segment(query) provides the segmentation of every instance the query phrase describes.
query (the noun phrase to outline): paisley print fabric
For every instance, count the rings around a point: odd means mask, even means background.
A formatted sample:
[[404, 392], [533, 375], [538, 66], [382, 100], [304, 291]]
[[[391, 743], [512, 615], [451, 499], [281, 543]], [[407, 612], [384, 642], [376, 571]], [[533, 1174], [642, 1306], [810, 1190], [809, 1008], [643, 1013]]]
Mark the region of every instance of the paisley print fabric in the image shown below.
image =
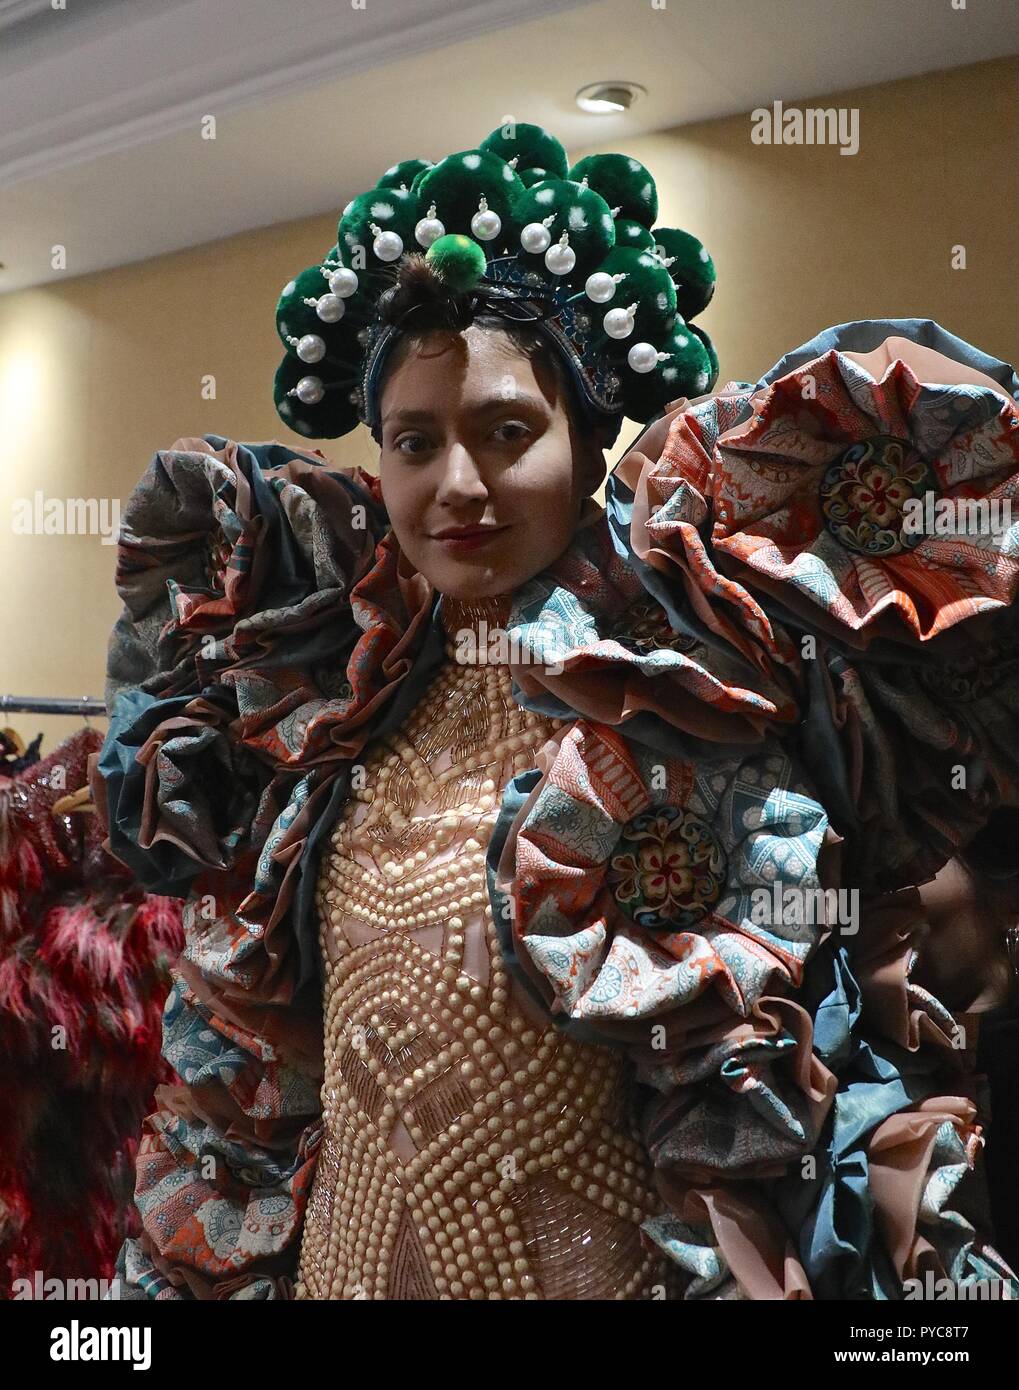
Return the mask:
[[[1019, 580], [1019, 510], [1013, 526], [1010, 508], [1019, 488], [1019, 406], [994, 380], [897, 338], [890, 347], [867, 354], [832, 350], [745, 398], [746, 419], [715, 432], [704, 428], [695, 411], [688, 430], [675, 430], [653, 483], [657, 494], [670, 488], [669, 505], [647, 521], [650, 534], [709, 594], [728, 582], [774, 598], [804, 620], [858, 647], [878, 636], [925, 641], [977, 613], [1010, 606]], [[689, 531], [711, 527], [711, 554]], [[980, 530], [977, 502], [985, 507], [988, 529]]]

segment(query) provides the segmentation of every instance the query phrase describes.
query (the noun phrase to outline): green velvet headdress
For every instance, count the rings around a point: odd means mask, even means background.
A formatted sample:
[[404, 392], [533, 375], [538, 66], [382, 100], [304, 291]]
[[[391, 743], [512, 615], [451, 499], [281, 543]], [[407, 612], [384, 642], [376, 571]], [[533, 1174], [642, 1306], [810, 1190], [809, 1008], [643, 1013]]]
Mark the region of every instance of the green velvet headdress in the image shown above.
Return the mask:
[[402, 329], [382, 323], [377, 311], [379, 296], [396, 281], [398, 260], [407, 252], [425, 253], [453, 295], [468, 296], [473, 310], [532, 321], [564, 357], [582, 401], [611, 444], [624, 415], [645, 424], [678, 396], [696, 397], [712, 390], [719, 370], [709, 335], [689, 321], [706, 307], [714, 291], [715, 268], [703, 244], [684, 230], [654, 227], [659, 205], [654, 180], [645, 165], [622, 154], [591, 155], [571, 166], [557, 139], [536, 125], [517, 123], [498, 127], [475, 149], [452, 154], [437, 163], [407, 159], [386, 171], [375, 188], [356, 196], [342, 211], [336, 243], [323, 259], [287, 283], [277, 304], [276, 326], [287, 351], [275, 375], [274, 396], [278, 412], [290, 429], [310, 438], [336, 438], [362, 422], [378, 432], [377, 385], [389, 346]]

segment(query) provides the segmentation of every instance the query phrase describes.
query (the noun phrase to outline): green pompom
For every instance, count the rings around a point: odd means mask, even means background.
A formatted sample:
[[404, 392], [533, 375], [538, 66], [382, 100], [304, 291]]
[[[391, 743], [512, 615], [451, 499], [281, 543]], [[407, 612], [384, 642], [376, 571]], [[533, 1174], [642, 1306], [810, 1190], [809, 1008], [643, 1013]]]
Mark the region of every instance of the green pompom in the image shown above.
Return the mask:
[[489, 210], [497, 214], [502, 223], [498, 236], [485, 243], [495, 255], [505, 247], [517, 248], [519, 232], [512, 210], [525, 188], [511, 167], [495, 155], [481, 150], [466, 150], [447, 156], [415, 179], [412, 191], [418, 202], [420, 218], [426, 216], [431, 205], [435, 205], [437, 218], [441, 221], [447, 233], [471, 234], [472, 219], [480, 209], [480, 200], [484, 196]]
[[[602, 197], [591, 189], [566, 179], [548, 179], [526, 190], [515, 206], [515, 216], [521, 228], [530, 223], [541, 222], [554, 213], [554, 220], [547, 225], [552, 244], [559, 242], [564, 232], [568, 235], [568, 244], [577, 257], [574, 269], [562, 279], [578, 282], [584, 279], [615, 245], [615, 229], [610, 209]], [[529, 253], [518, 247], [517, 254], [523, 262], [535, 269], [545, 270], [544, 253]]]
[[590, 187], [600, 194], [612, 209], [619, 208], [618, 216], [635, 220], [649, 229], [653, 227], [658, 210], [657, 190], [650, 172], [639, 161], [621, 154], [597, 154], [582, 158], [569, 170], [569, 178], [578, 181], [586, 176]]
[[470, 237], [457, 233], [443, 235], [431, 244], [425, 256], [448, 286], [456, 292], [463, 292], [472, 288], [484, 274], [487, 263], [484, 251], [480, 245]]
[[717, 382], [719, 373], [719, 361], [716, 350], [711, 339], [705, 330], [696, 324], [689, 324], [690, 331], [700, 340], [705, 349], [709, 360], [711, 372], [710, 379], [705, 391], [713, 391]]
[[[273, 396], [279, 418], [291, 429], [306, 438], [337, 438], [355, 429], [359, 419], [351, 393], [356, 389], [352, 370], [338, 371], [322, 364], [308, 365], [288, 353], [281, 362], [274, 379]], [[303, 402], [295, 395], [288, 395], [304, 378], [319, 382], [323, 392], [321, 401], [311, 404]]]
[[[288, 340], [313, 335], [320, 337], [325, 348], [325, 360], [351, 362], [363, 351], [357, 336], [370, 320], [375, 306], [360, 289], [352, 296], [341, 300], [342, 316], [334, 321], [323, 320], [318, 314], [318, 305], [304, 303], [308, 299], [319, 301], [330, 294], [328, 279], [331, 269], [320, 264], [303, 271], [283, 288], [276, 309], [276, 327], [281, 340], [289, 352], [294, 353], [294, 344]], [[310, 371], [313, 364], [305, 364]], [[335, 312], [336, 304], [329, 305]]]
[[651, 231], [634, 219], [620, 216], [615, 219], [615, 244], [620, 247], [626, 247], [639, 250], [654, 250], [655, 240]]
[[662, 340], [654, 340], [660, 352], [669, 353], [669, 357], [647, 373], [636, 373], [628, 364], [622, 368], [624, 409], [627, 416], [639, 422], [645, 422], [662, 411], [667, 404], [680, 397], [692, 398], [705, 394], [711, 388], [711, 365], [705, 347], [678, 315], [672, 327]]
[[373, 225], [385, 232], [395, 232], [402, 242], [404, 252], [419, 250], [414, 238], [414, 230], [420, 217], [417, 201], [411, 192], [396, 188], [375, 188], [358, 196], [346, 206], [339, 222], [337, 244], [344, 264], [359, 273], [366, 269], [376, 271], [398, 259], [384, 260], [377, 256], [373, 248], [376, 237]]
[[637, 306], [634, 316], [635, 332], [625, 340], [618, 340], [619, 346], [625, 350], [635, 342], [645, 338], [653, 341], [670, 327], [676, 308], [676, 290], [668, 272], [653, 253], [616, 246], [597, 267], [598, 271], [612, 275], [623, 274], [623, 279], [618, 282], [612, 300], [598, 306], [603, 314], [613, 308], [627, 308], [634, 302]]
[[714, 293], [716, 274], [712, 259], [701, 242], [688, 232], [673, 228], [655, 228], [652, 234], [663, 258], [674, 258], [668, 269], [677, 289], [677, 304], [679, 312], [688, 320], [706, 308]]
[[545, 178], [566, 178], [569, 162], [566, 152], [559, 140], [541, 127], [533, 124], [508, 122], [493, 131], [480, 142], [479, 148], [495, 155], [507, 162], [517, 157], [516, 172], [522, 180], [524, 172], [540, 168]]
[[389, 188], [410, 190], [416, 177], [433, 166], [431, 161], [420, 159], [407, 159], [389, 167], [377, 182], [377, 188]]
[[537, 167], [522, 171], [519, 175], [522, 184], [528, 189], [552, 176], [546, 169]]

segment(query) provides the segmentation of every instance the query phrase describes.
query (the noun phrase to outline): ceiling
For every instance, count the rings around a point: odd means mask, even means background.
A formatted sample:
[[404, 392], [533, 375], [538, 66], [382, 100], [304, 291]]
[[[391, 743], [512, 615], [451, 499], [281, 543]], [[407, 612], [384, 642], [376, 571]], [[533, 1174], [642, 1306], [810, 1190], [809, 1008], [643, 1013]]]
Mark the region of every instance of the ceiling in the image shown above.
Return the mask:
[[[71, 0], [56, 10], [50, 0], [0, 0], [0, 292], [112, 267], [272, 224], [339, 209], [401, 157], [435, 158], [473, 145], [509, 116], [550, 127], [570, 151], [725, 115], [1019, 52], [1019, 5], [1013, 0], [971, 0], [960, 10], [949, 0], [429, 0]], [[611, 77], [639, 81], [649, 92], [626, 116], [595, 117], [579, 112], [572, 99], [579, 86]], [[51, 246], [67, 247], [67, 270], [51, 269]], [[216, 116], [216, 139], [201, 138], [202, 118]]]

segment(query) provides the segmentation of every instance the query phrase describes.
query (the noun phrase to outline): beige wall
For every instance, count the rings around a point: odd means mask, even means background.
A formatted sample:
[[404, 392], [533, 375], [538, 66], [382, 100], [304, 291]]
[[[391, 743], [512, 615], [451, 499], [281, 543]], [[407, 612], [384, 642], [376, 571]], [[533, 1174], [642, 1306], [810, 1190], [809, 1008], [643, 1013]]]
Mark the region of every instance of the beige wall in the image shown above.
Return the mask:
[[[838, 104], [860, 108], [860, 153], [843, 157], [835, 147], [754, 146], [746, 114], [612, 145], [648, 163], [659, 185], [661, 225], [682, 225], [702, 238], [716, 261], [720, 286], [702, 321], [718, 345], [722, 378], [755, 378], [785, 352], [829, 324], [863, 317], [924, 316], [1014, 364], [1019, 357], [1014, 268], [1019, 260], [1017, 149], [1017, 60], [1009, 59], [838, 95]], [[272, 315], [278, 291], [290, 276], [319, 258], [335, 239], [335, 215], [279, 225], [120, 269], [0, 297], [0, 585], [4, 614], [0, 693], [102, 697], [106, 641], [120, 606], [113, 584], [115, 549], [91, 538], [10, 535], [11, 503], [40, 489], [48, 497], [127, 497], [154, 451], [184, 436], [215, 432], [244, 441], [276, 439], [309, 447], [275, 416], [270, 384], [281, 354]], [[44, 752], [81, 725], [80, 719], [0, 715], [27, 739], [44, 729]], [[355, 434], [317, 446], [337, 464], [374, 467], [372, 439], [360, 427]], [[199, 381], [207, 373], [216, 378], [218, 399], [202, 400]], [[966, 247], [967, 269], [951, 269], [955, 245]], [[627, 423], [616, 454], [638, 433]]]

